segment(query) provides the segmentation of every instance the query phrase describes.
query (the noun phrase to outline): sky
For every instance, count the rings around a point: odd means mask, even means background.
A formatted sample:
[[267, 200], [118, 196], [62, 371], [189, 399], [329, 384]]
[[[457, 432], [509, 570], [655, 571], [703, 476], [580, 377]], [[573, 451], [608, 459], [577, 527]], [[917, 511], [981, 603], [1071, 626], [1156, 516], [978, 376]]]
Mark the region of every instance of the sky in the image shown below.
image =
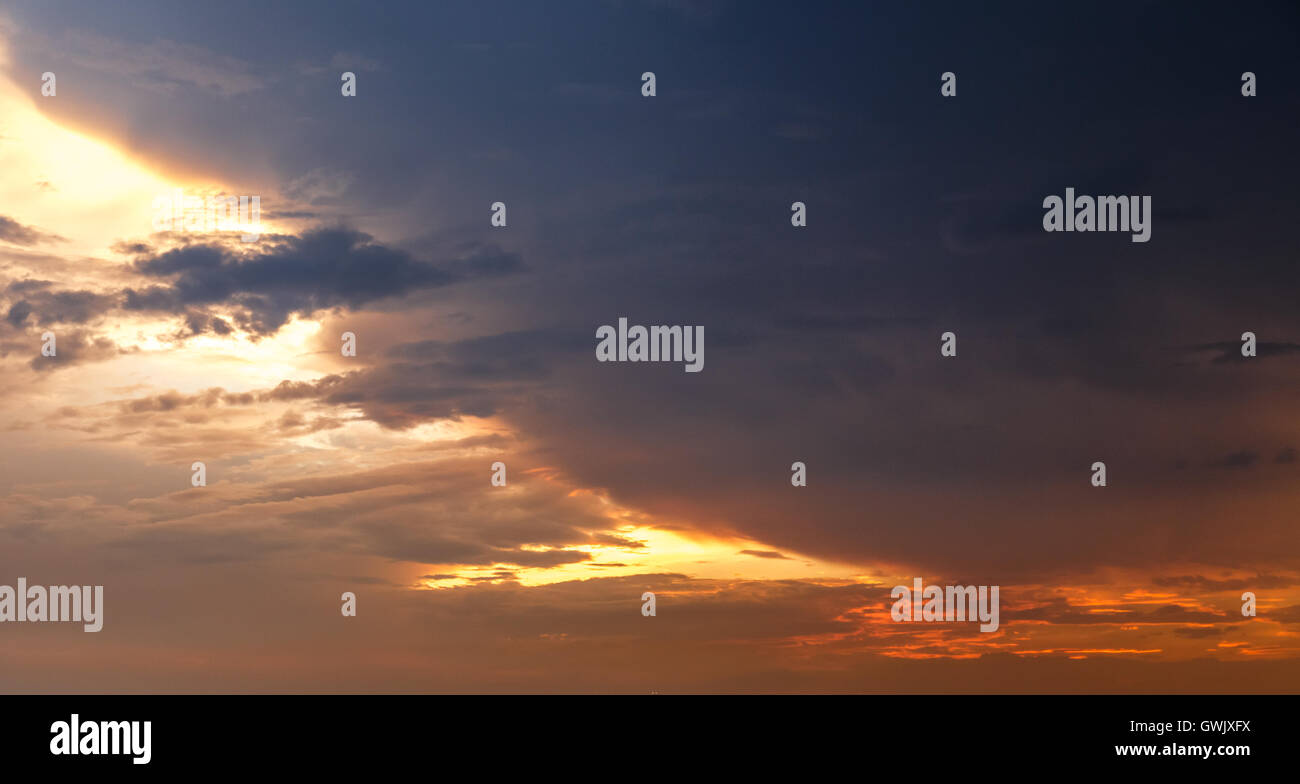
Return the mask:
[[[15, 692], [1300, 693], [1300, 266], [1297, 248], [1300, 9], [1291, 4], [1103, 3], [1087, 14], [1040, 4], [781, 4], [693, 0], [461, 3], [105, 3], [13, 1], [0, 11], [0, 584], [104, 585], [104, 630], [55, 623], [0, 624], [0, 691]], [[1066, 192], [1151, 196], [1151, 238], [1043, 231], [1043, 198]], [[596, 329], [618, 322], [705, 327], [705, 366], [596, 361]], [[1001, 625], [894, 622], [892, 586], [999, 585]], [[259, 197], [260, 232], [158, 229], [155, 202], [181, 193]], [[957, 356], [940, 356], [940, 334], [957, 335]], [[1257, 356], [1241, 356], [1242, 332], [1258, 335]], [[1242, 96], [1242, 72], [1257, 74], [1257, 95]], [[792, 202], [806, 204], [807, 226], [791, 225]], [[791, 484], [792, 462], [806, 464], [807, 486]], [[1107, 486], [1093, 486], [1093, 462], [1106, 462]], [[492, 226], [493, 203], [507, 205], [507, 226]], [[957, 95], [941, 95], [942, 73], [955, 73]], [[1256, 616], [1242, 615], [1242, 592], [1256, 594]], [[492, 485], [493, 463], [506, 464], [506, 486]], [[341, 614], [342, 593], [354, 593], [356, 616]]]

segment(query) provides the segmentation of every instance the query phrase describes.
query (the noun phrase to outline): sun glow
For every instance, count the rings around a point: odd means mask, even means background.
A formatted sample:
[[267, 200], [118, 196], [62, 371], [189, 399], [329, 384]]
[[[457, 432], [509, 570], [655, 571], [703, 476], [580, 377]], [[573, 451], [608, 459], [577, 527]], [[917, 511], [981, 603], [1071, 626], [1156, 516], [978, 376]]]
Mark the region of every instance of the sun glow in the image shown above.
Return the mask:
[[[48, 243], [62, 255], [103, 256], [119, 241], [146, 238], [153, 233], [156, 198], [173, 196], [179, 188], [185, 195], [203, 198], [210, 195], [239, 193], [228, 185], [177, 180], [151, 170], [110, 145], [58, 125], [41, 113], [36, 101], [59, 101], [59, 96], [41, 97], [38, 90], [24, 90], [8, 80], [0, 80], [0, 197], [8, 217], [31, 227], [75, 227], [75, 234]], [[278, 230], [270, 223], [262, 220], [260, 229], [263, 234]]]

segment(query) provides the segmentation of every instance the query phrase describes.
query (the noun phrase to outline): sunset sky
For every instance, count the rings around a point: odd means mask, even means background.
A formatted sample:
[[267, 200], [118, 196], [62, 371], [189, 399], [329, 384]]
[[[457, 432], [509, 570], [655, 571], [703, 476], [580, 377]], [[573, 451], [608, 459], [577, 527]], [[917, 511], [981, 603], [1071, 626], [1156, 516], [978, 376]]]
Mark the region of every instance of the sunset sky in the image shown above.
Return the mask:
[[[1184, 3], [1116, 2], [1086, 14], [1027, 3], [996, 15], [980, 4], [785, 5], [701, 0], [463, 3], [101, 3], [16, 1], [0, 10], [0, 582], [105, 586], [104, 631], [36, 623], [0, 625], [0, 692], [1300, 692], [1300, 154], [1300, 9], [1288, 2], [1205, 11]], [[1152, 238], [1042, 231], [1042, 199], [1072, 186], [1078, 193], [1151, 195]], [[1001, 627], [892, 622], [890, 588], [919, 576], [928, 584], [1000, 585]], [[705, 368], [595, 361], [595, 329], [618, 321], [705, 326]], [[262, 233], [154, 231], [155, 198], [185, 193], [260, 196]], [[958, 357], [940, 357], [939, 334], [957, 333]], [[808, 227], [791, 227], [790, 202], [807, 203]], [[1258, 357], [1242, 359], [1240, 335], [1258, 334]], [[1092, 487], [1090, 464], [1106, 461], [1109, 486]], [[807, 463], [808, 487], [790, 485], [792, 461]], [[940, 97], [942, 72], [957, 73], [958, 96]], [[1258, 96], [1241, 96], [1242, 71], [1258, 74]], [[489, 225], [495, 201], [508, 205], [508, 227]], [[357, 617], [341, 617], [342, 592], [357, 594]], [[192, 462], [206, 463], [207, 487], [191, 487]], [[507, 464], [507, 487], [490, 486], [493, 462]], [[1258, 616], [1242, 617], [1242, 592], [1256, 593]], [[357, 357], [341, 356], [341, 333], [356, 334]], [[656, 73], [657, 96], [641, 96], [642, 72]], [[357, 96], [340, 95], [342, 72], [356, 74]], [[41, 356], [42, 333], [56, 334], [57, 357]], [[656, 616], [641, 615], [644, 591], [657, 594]], [[41, 95], [44, 72], [57, 75], [57, 95]]]

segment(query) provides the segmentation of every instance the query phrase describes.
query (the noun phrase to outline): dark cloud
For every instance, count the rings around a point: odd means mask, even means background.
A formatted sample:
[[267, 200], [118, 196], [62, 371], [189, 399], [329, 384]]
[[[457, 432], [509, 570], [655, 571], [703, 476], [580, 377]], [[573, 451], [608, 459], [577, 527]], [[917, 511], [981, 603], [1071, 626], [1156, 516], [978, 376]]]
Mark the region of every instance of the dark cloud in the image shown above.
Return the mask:
[[749, 555], [761, 558], [774, 559], [789, 560], [787, 556], [775, 551], [745, 549], [738, 552], [741, 554]]
[[265, 238], [253, 248], [244, 251], [228, 245], [190, 245], [153, 254], [137, 255], [133, 268], [144, 277], [168, 280], [168, 284], [125, 289], [123, 307], [127, 310], [183, 313], [191, 306], [223, 305], [237, 309], [239, 326], [259, 334], [272, 334], [293, 315], [307, 316], [321, 310], [344, 307], [354, 309], [385, 299], [477, 278], [505, 275], [523, 269], [518, 256], [484, 245], [440, 265], [415, 259], [406, 252], [377, 243], [368, 234], [348, 229], [314, 229], [301, 235]]
[[1258, 453], [1251, 451], [1238, 451], [1210, 461], [1207, 465], [1214, 468], [1248, 468], [1256, 464], [1260, 457]]
[[1300, 586], [1300, 578], [1265, 574], [1261, 574], [1253, 577], [1225, 579], [1214, 579], [1199, 575], [1170, 576], [1154, 578], [1152, 582], [1156, 586], [1186, 589], [1202, 592], [1235, 591], [1259, 591], [1273, 589], [1281, 589]]
[[314, 229], [303, 234], [268, 237], [253, 249], [217, 244], [189, 244], [161, 252], [144, 243], [118, 243], [115, 251], [135, 258], [131, 269], [147, 279], [167, 279], [168, 285], [133, 286], [116, 293], [54, 289], [51, 281], [26, 279], [9, 282], [5, 290], [9, 306], [4, 318], [12, 326], [70, 324], [86, 324], [118, 310], [170, 313], [180, 316], [187, 334], [229, 335], [235, 327], [225, 319], [204, 310], [210, 306], [233, 309], [239, 327], [262, 336], [276, 332], [292, 315], [310, 316], [318, 311], [338, 308], [357, 309], [391, 297], [398, 297], [466, 281], [510, 275], [524, 269], [518, 256], [486, 244], [466, 248], [440, 265], [416, 259], [407, 252], [380, 244], [364, 233], [343, 229]]
[[16, 281], [8, 286], [6, 292], [12, 300], [5, 318], [11, 326], [20, 327], [27, 323], [43, 327], [61, 324], [84, 324], [96, 320], [114, 308], [118, 300], [115, 296], [101, 294], [86, 290], [74, 291], [69, 290], [53, 291], [46, 288], [49, 284], [43, 281]]
[[1256, 357], [1246, 357], [1241, 354], [1243, 342], [1224, 342], [1191, 346], [1185, 349], [1192, 352], [1214, 352], [1213, 363], [1233, 363], [1241, 361], [1248, 361], [1264, 358], [1272, 358], [1289, 356], [1300, 352], [1300, 343], [1288, 342], [1269, 342], [1265, 341], [1256, 343]]
[[34, 228], [23, 225], [12, 219], [5, 216], [0, 216], [0, 240], [22, 246], [30, 246], [65, 241], [60, 236], [43, 232]]
[[1231, 631], [1233, 627], [1218, 628], [1211, 626], [1193, 626], [1175, 629], [1173, 633], [1177, 636], [1190, 639], [1202, 639], [1221, 636]]
[[1235, 622], [1240, 619], [1240, 614], [1234, 618], [1231, 614], [1194, 609], [1175, 604], [1136, 606], [1124, 606], [1121, 612], [1094, 613], [1091, 608], [1072, 606], [1066, 599], [1057, 599], [1043, 605], [1026, 609], [1003, 608], [1001, 617], [1009, 622], [1035, 620], [1061, 625], [1119, 624], [1219, 624]]
[[548, 381], [559, 357], [571, 357], [586, 347], [587, 339], [579, 334], [555, 330], [506, 333], [457, 341], [426, 341], [396, 345], [385, 353], [392, 359], [366, 370], [324, 377], [315, 382], [284, 382], [267, 394], [273, 399], [284, 400], [313, 398], [327, 404], [354, 407], [383, 426], [401, 429], [439, 418], [463, 416], [490, 416], [523, 399]]
[[30, 334], [30, 341], [32, 358], [28, 363], [30, 368], [40, 373], [44, 373], [67, 369], [83, 363], [101, 361], [113, 358], [132, 350], [120, 347], [111, 340], [84, 330], [61, 331], [55, 331], [55, 356], [43, 356], [42, 351], [43, 340], [39, 334]]

